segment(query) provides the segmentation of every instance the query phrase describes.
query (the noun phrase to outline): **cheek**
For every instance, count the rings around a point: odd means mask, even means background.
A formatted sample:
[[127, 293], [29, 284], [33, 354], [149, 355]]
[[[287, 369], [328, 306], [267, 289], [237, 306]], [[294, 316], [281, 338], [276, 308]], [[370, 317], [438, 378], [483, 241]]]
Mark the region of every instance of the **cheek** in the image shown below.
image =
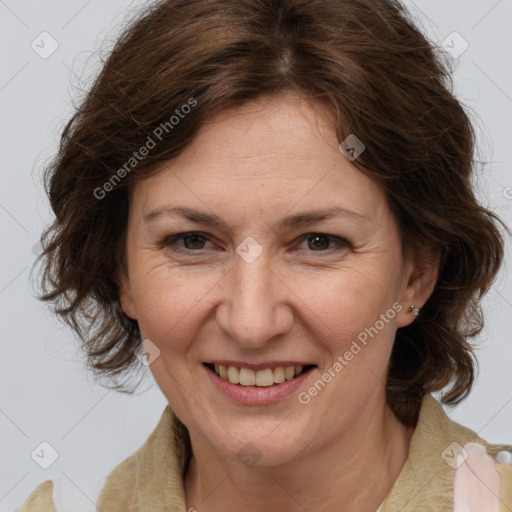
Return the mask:
[[137, 310], [139, 326], [143, 339], [148, 338], [159, 347], [162, 352], [166, 351], [179, 352], [185, 348], [200, 327], [198, 315], [204, 308], [208, 301], [208, 294], [218, 281], [220, 276], [203, 273], [201, 274], [187, 275], [187, 271], [163, 268], [145, 273], [144, 278], [140, 279], [134, 298]]
[[[372, 327], [376, 327], [379, 337], [394, 336], [396, 311], [399, 306], [392, 307], [396, 300], [395, 280], [393, 276], [393, 269], [388, 268], [386, 272], [379, 272], [377, 265], [369, 265], [348, 267], [342, 270], [313, 277], [296, 280], [292, 289], [307, 307], [302, 306], [301, 310], [310, 318], [310, 325], [317, 325], [323, 340], [330, 345], [332, 351], [343, 352], [352, 341], [358, 338], [364, 342], [366, 333], [371, 340], [377, 335]], [[373, 337], [368, 334], [369, 329]], [[383, 314], [385, 318], [380, 320]]]

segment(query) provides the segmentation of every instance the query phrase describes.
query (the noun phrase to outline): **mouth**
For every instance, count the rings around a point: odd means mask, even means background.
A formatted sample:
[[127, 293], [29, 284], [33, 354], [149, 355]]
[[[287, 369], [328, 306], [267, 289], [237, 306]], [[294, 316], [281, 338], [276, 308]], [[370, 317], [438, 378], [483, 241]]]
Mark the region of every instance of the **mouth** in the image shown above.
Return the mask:
[[202, 364], [210, 371], [231, 384], [242, 387], [246, 386], [259, 387], [273, 387], [298, 378], [318, 366], [314, 364], [280, 366], [264, 368], [257, 370], [241, 366], [236, 366], [208, 363]]

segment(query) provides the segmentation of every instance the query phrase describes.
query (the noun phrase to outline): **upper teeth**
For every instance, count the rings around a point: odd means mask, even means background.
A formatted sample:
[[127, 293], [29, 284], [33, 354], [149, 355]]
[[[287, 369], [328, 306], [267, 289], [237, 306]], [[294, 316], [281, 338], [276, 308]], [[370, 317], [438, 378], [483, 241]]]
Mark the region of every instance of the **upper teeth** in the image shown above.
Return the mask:
[[217, 375], [233, 384], [238, 384], [246, 386], [271, 386], [275, 383], [280, 383], [291, 380], [303, 370], [303, 366], [299, 365], [284, 367], [268, 368], [256, 371], [248, 368], [215, 364], [214, 367]]

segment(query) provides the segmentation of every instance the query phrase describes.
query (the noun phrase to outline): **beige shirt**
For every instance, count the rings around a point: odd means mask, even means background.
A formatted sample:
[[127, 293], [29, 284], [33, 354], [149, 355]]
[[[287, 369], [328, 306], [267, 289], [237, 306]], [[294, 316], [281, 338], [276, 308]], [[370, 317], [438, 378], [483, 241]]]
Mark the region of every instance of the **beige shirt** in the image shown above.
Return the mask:
[[[441, 406], [432, 395], [426, 395], [421, 408], [418, 423], [412, 438], [408, 457], [390, 492], [377, 512], [512, 512], [512, 445], [497, 445], [489, 444], [472, 431], [450, 420]], [[183, 484], [183, 476], [189, 454], [183, 427], [168, 405], [164, 411], [158, 425], [140, 449], [113, 469], [106, 481], [98, 500], [98, 512], [187, 512]], [[14, 512], [57, 512], [52, 498], [53, 482], [49, 480], [37, 487], [24, 504]]]

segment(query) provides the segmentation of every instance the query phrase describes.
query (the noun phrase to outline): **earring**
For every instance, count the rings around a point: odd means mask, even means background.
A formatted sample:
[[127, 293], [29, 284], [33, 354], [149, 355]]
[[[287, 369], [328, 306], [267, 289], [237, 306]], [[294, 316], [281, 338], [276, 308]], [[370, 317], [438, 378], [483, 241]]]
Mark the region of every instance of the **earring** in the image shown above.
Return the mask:
[[408, 308], [408, 312], [414, 312], [412, 313], [416, 316], [414, 317], [418, 317], [419, 313], [420, 313], [420, 309], [415, 306], [416, 305], [412, 305]]

